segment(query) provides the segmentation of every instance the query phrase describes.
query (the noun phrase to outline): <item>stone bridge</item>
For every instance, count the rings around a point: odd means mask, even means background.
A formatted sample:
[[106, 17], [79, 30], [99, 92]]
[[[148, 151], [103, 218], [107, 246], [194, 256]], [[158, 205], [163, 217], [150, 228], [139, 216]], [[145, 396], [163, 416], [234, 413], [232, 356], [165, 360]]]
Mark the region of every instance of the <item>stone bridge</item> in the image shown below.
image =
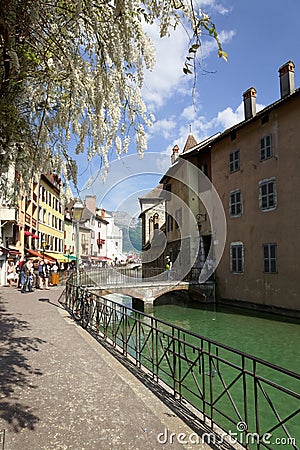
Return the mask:
[[186, 281], [174, 280], [170, 281], [161, 279], [154, 281], [150, 278], [143, 278], [137, 272], [133, 275], [128, 276], [128, 272], [119, 272], [115, 270], [88, 271], [85, 274], [87, 278], [85, 285], [89, 282], [93, 285], [92, 290], [102, 295], [113, 293], [121, 294], [130, 296], [135, 301], [141, 301], [145, 307], [154, 305], [155, 301], [164, 294], [173, 291], [182, 291], [203, 302], [215, 302], [215, 284], [212, 280], [201, 284], [196, 281]]

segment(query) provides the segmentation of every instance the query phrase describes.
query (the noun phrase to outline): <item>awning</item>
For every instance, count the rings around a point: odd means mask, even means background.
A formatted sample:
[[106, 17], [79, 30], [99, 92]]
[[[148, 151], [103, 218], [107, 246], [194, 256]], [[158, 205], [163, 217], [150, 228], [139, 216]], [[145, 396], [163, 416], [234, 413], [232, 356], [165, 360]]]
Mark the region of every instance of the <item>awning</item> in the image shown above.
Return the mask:
[[76, 256], [69, 254], [71, 255], [66, 254], [62, 255], [65, 257], [67, 261], [66, 262], [76, 261], [77, 257], [76, 259]]
[[34, 250], [26, 249], [25, 252], [28, 256], [33, 256], [37, 258], [44, 259], [46, 261], [50, 262], [54, 262], [57, 260], [46, 254], [45, 255], [39, 252]]
[[35, 239], [39, 239], [39, 236], [34, 234], [35, 233], [33, 233], [29, 231], [25, 230], [24, 232], [24, 236], [29, 236]]
[[111, 261], [111, 258], [104, 256], [97, 257], [95, 256], [91, 256], [90, 259], [94, 261]]
[[52, 258], [60, 263], [66, 263], [71, 261], [69, 259], [68, 261], [67, 255], [65, 255], [61, 253], [49, 252], [45, 252], [45, 256], [48, 256]]
[[8, 257], [11, 256], [18, 256], [22, 254], [18, 251], [19, 250], [9, 248], [2, 246], [0, 246], [0, 250], [2, 253], [3, 254], [8, 255]]

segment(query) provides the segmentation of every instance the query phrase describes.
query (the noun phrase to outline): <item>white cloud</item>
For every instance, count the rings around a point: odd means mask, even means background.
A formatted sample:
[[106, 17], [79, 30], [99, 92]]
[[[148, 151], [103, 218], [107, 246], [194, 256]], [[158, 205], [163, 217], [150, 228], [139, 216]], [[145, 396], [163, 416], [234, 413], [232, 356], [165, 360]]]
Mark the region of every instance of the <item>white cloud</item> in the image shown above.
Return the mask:
[[213, 13], [213, 11], [217, 12], [222, 15], [224, 15], [228, 13], [229, 11], [229, 9], [224, 6], [220, 3], [215, 1], [216, 0], [201, 0], [200, 2], [200, 6], [203, 11], [205, 12], [208, 7]]
[[[170, 37], [160, 38], [157, 24], [145, 26], [146, 31], [153, 41], [156, 48], [156, 65], [154, 70], [150, 72], [146, 70], [144, 79], [143, 96], [149, 110], [154, 112], [158, 109], [162, 108], [165, 104], [175, 93], [182, 96], [191, 95], [193, 77], [184, 76], [183, 69], [185, 60], [188, 50], [188, 37], [184, 29], [179, 27], [174, 31]], [[207, 58], [217, 50], [217, 45], [212, 37], [207, 40], [203, 39], [200, 56], [202, 60]], [[228, 42], [235, 36], [235, 31], [231, 30], [229, 31], [222, 31], [218, 34], [223, 45]]]
[[174, 134], [173, 132], [177, 125], [177, 123], [174, 117], [171, 117], [171, 118], [159, 120], [155, 122], [153, 126], [148, 129], [149, 138], [152, 135], [161, 135], [166, 139], [170, 139], [170, 137]]
[[181, 115], [184, 118], [191, 121], [192, 119], [193, 121], [196, 117], [197, 112], [195, 106], [192, 105], [185, 107]]
[[[208, 121], [205, 116], [195, 115], [194, 119], [190, 121], [191, 134], [193, 135], [198, 143], [218, 132], [221, 132], [243, 121], [244, 119], [244, 105], [242, 101], [235, 110], [230, 107], [228, 107], [221, 111], [219, 111], [215, 117]], [[186, 124], [182, 124], [178, 129], [177, 135], [172, 134], [173, 138], [167, 148], [163, 153], [168, 155], [169, 159], [172, 152], [172, 149], [175, 144], [179, 146], [180, 152], [183, 150], [187, 137], [190, 132], [187, 128]], [[263, 109], [266, 106], [258, 103], [256, 107], [257, 112]], [[181, 116], [187, 118], [189, 108], [185, 108]]]
[[[225, 130], [240, 122], [244, 120], [244, 104], [242, 101], [239, 106], [234, 110], [230, 107], [228, 107], [222, 111], [220, 111], [217, 115], [217, 117], [212, 120], [211, 123], [213, 127], [219, 126], [221, 129], [221, 131]], [[257, 112], [261, 110], [266, 106], [258, 103], [256, 107]]]
[[146, 31], [153, 40], [156, 48], [156, 68], [151, 72], [146, 71], [143, 92], [143, 97], [149, 108], [155, 111], [159, 107], [161, 107], [168, 98], [170, 98], [176, 87], [185, 82], [184, 75], [182, 69], [184, 63], [187, 46], [187, 37], [183, 29], [178, 28], [170, 37], [160, 38], [157, 25], [146, 26]]

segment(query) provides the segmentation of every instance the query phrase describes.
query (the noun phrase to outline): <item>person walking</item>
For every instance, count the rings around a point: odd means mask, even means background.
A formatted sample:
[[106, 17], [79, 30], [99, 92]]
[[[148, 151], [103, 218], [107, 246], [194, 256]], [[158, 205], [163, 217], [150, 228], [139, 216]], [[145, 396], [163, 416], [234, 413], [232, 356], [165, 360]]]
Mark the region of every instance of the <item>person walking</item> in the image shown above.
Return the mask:
[[50, 276], [51, 268], [49, 263], [45, 263], [44, 267], [45, 273], [44, 281], [45, 285], [45, 289], [48, 290], [50, 289], [49, 284], [49, 280]]
[[22, 288], [20, 292], [25, 293], [28, 287], [28, 292], [33, 292], [32, 286], [33, 276], [33, 264], [32, 262], [29, 258], [22, 266], [21, 270], [21, 274], [23, 274], [23, 284], [21, 280], [21, 284]]
[[171, 275], [172, 267], [172, 262], [169, 256], [167, 256], [166, 259], [166, 263], [167, 277], [168, 281], [172, 280], [173, 279]]
[[10, 287], [12, 286], [12, 284], [15, 280], [16, 276], [15, 267], [13, 261], [10, 261], [7, 268], [7, 280]]
[[39, 260], [37, 259], [36, 258], [33, 262], [33, 272], [34, 278], [33, 283], [35, 287], [35, 289], [38, 289], [40, 284], [39, 281]]
[[53, 286], [57, 286], [59, 283], [59, 276], [58, 271], [59, 269], [57, 264], [55, 262], [53, 266], [52, 264], [51, 270], [52, 274], [51, 279], [51, 283]]
[[45, 275], [45, 265], [43, 260], [40, 260], [39, 265], [39, 288], [42, 289], [43, 289], [44, 285]]

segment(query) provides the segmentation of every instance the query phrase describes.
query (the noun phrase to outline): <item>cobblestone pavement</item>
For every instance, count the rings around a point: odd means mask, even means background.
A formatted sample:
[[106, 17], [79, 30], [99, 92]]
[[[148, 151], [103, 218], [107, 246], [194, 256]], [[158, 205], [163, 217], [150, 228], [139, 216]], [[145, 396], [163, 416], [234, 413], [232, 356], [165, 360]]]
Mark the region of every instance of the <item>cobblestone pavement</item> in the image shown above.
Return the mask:
[[[63, 287], [53, 287], [49, 290], [37, 290], [32, 293], [21, 294], [16, 287], [2, 287], [0, 291], [0, 356], [0, 431], [5, 430], [4, 450], [66, 450], [97, 450], [118, 449], [157, 450], [168, 449], [175, 450], [184, 448], [201, 449], [211, 448], [206, 445], [191, 444], [194, 433], [167, 405], [162, 402], [128, 370], [108, 352], [105, 348], [74, 322], [58, 301], [63, 291]], [[178, 433], [186, 433], [189, 444], [183, 445], [178, 442]], [[175, 437], [170, 436], [171, 432], [176, 433]]]

